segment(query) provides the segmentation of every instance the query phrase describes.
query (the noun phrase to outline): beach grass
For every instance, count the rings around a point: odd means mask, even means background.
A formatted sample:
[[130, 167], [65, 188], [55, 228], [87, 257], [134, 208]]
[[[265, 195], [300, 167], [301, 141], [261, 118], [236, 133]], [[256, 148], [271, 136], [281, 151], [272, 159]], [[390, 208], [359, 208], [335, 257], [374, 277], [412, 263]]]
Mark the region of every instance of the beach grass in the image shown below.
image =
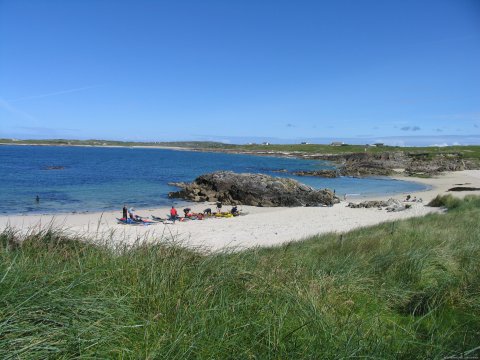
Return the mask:
[[480, 351], [480, 196], [467, 196], [463, 201], [452, 197], [438, 197], [433, 205], [449, 208], [445, 213], [382, 224], [342, 234], [327, 234], [273, 248], [258, 248], [245, 251], [207, 254], [185, 248], [167, 239], [161, 239], [155, 244], [140, 243], [133, 246], [94, 244], [67, 236], [60, 229], [48, 228], [31, 232], [26, 237], [7, 227], [0, 235], [0, 359], [82, 358], [215, 359], [285, 359], [362, 357], [388, 359], [415, 359], [457, 357], [479, 357]]

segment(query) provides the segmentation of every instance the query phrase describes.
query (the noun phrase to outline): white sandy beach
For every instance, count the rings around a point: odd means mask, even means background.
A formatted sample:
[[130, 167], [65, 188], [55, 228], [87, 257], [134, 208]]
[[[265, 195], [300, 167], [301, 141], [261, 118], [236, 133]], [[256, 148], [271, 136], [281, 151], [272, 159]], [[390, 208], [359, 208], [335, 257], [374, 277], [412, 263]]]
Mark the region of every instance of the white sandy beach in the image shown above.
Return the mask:
[[[349, 201], [356, 202], [370, 199], [358, 199], [352, 198], [330, 207], [267, 208], [244, 206], [238, 207], [247, 215], [231, 218], [215, 218], [198, 221], [177, 222], [173, 225], [158, 224], [146, 226], [133, 226], [117, 224], [116, 218], [121, 216], [121, 203], [117, 212], [74, 214], [0, 216], [0, 230], [9, 226], [24, 232], [48, 226], [52, 224], [76, 235], [81, 235], [94, 241], [110, 241], [116, 243], [124, 242], [130, 244], [138, 241], [178, 241], [187, 246], [214, 251], [224, 249], [241, 249], [258, 246], [272, 246], [287, 242], [300, 240], [314, 235], [332, 232], [341, 233], [357, 228], [394, 220], [420, 216], [442, 210], [425, 206], [432, 198], [439, 194], [447, 194], [449, 188], [456, 186], [480, 187], [480, 170], [468, 170], [459, 172], [452, 172], [435, 178], [421, 179], [407, 179], [430, 185], [430, 190], [410, 194], [423, 199], [423, 203], [412, 203], [412, 208], [399, 212], [389, 212], [372, 208], [353, 209], [346, 206]], [[165, 218], [170, 208], [137, 209], [137, 215], [148, 217], [153, 215]], [[211, 204], [202, 203], [190, 206], [194, 212], [202, 212], [206, 207], [216, 208]], [[454, 196], [462, 197], [468, 194], [480, 194], [479, 190], [476, 192], [452, 192]], [[405, 199], [405, 195], [392, 196], [399, 200]], [[380, 199], [388, 200], [388, 195]]]

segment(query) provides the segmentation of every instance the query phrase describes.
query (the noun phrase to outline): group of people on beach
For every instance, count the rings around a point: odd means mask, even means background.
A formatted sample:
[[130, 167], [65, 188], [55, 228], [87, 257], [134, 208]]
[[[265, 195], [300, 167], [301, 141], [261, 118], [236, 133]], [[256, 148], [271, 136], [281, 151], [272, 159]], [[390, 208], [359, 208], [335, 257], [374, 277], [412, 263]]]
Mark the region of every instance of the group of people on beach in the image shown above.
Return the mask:
[[[192, 219], [190, 218], [202, 219], [205, 217], [212, 216], [212, 209], [208, 208], [204, 209], [203, 213], [193, 213], [189, 207], [183, 209], [185, 219]], [[135, 214], [135, 209], [132, 207], [128, 208], [125, 203], [122, 210], [123, 219], [127, 220], [130, 219], [133, 221], [139, 221], [143, 218]], [[181, 219], [175, 206], [171, 206], [170, 212], [168, 220], [173, 221], [174, 224], [176, 220]], [[234, 205], [228, 214], [235, 216], [239, 215], [238, 207]], [[217, 214], [224, 214], [221, 212], [222, 206], [221, 202], [216, 203]]]
[[405, 202], [423, 202], [423, 199], [422, 198], [418, 198], [418, 200], [416, 196], [415, 195], [412, 199], [411, 195], [407, 195], [404, 201]]
[[[189, 207], [183, 209], [185, 219], [190, 218], [202, 219], [205, 217], [212, 216], [212, 208], [207, 208], [203, 210], [203, 213], [193, 213]], [[170, 210], [170, 216], [169, 220], [175, 221], [180, 219], [177, 209], [173, 205]], [[235, 216], [239, 215], [238, 207], [234, 205], [228, 214]], [[216, 214], [221, 214], [222, 203], [217, 201], [216, 206], [217, 211]]]

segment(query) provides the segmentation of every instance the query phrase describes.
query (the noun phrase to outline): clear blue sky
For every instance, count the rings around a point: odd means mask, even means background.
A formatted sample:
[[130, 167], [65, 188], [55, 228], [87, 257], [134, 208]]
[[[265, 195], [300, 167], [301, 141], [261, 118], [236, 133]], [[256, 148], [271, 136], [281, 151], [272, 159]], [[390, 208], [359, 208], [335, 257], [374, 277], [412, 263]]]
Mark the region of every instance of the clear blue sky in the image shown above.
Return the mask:
[[407, 144], [416, 139], [417, 143], [480, 143], [480, 0], [383, 0], [295, 1], [271, 0], [205, 1], [33, 0], [0, 0], [0, 137], [33, 138], [94, 138], [127, 140], [211, 140], [235, 142], [266, 139], [282, 142], [312, 139], [347, 139], [358, 142], [381, 140]]

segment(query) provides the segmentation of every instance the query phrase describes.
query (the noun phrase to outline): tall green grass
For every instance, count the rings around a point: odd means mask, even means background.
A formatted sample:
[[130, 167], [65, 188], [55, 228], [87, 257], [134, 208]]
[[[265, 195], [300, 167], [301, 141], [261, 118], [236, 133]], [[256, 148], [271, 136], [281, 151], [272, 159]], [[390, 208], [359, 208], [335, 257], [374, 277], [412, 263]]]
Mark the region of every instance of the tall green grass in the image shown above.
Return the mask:
[[22, 244], [17, 243], [19, 236], [13, 229], [5, 229], [0, 235], [0, 359], [83, 358], [127, 358], [170, 359], [203, 358], [226, 359], [233, 358], [260, 359], [360, 357], [402, 359], [443, 358], [449, 356], [480, 356], [480, 334], [480, 197], [467, 197], [444, 213], [361, 229], [343, 235], [329, 234], [275, 248], [261, 248], [232, 253], [201, 254], [171, 243], [141, 244], [134, 247], [119, 246], [115, 248], [97, 245], [64, 236], [61, 231], [52, 228], [29, 234]]

